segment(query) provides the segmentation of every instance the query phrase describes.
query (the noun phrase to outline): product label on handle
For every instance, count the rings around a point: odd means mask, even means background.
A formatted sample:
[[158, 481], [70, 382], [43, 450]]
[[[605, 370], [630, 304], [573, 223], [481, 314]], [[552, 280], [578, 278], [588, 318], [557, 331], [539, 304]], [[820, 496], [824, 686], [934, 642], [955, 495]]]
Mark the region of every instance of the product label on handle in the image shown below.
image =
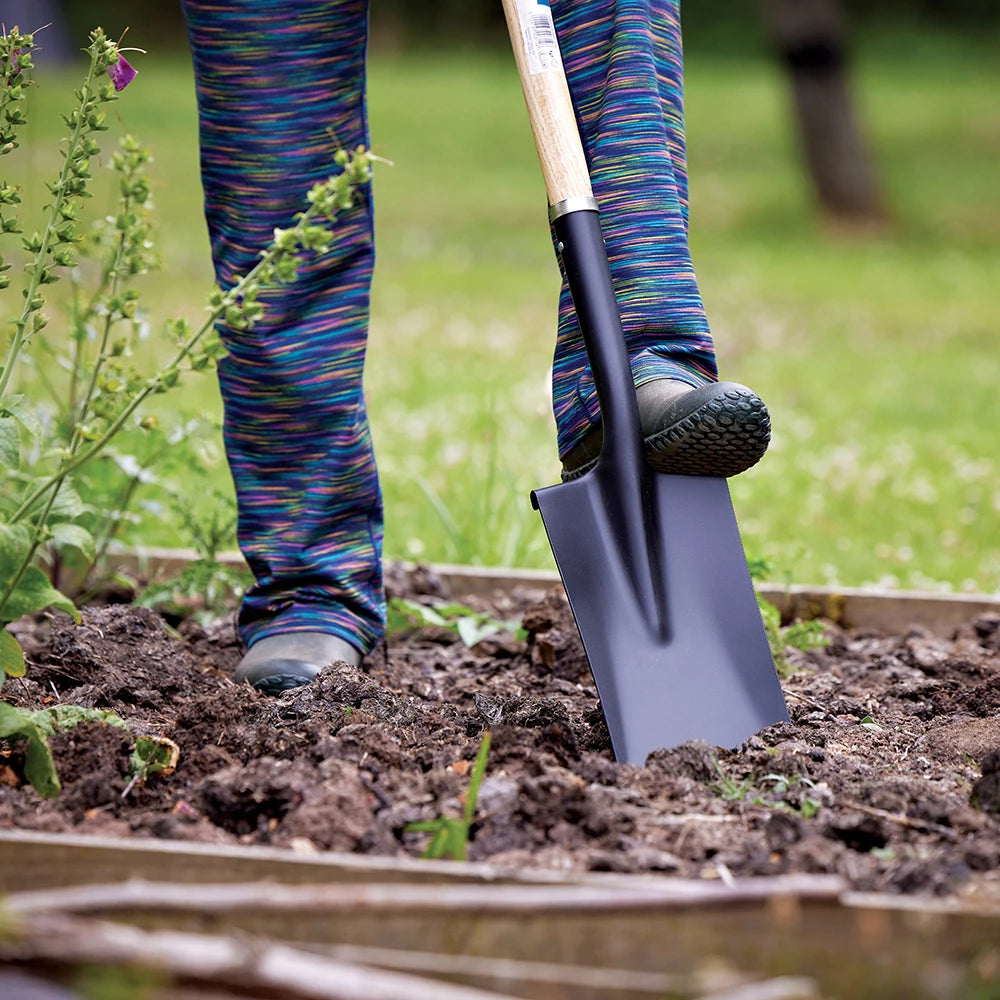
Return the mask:
[[521, 31], [524, 42], [529, 72], [533, 75], [559, 69], [561, 65], [560, 55], [551, 11], [547, 0], [517, 0]]

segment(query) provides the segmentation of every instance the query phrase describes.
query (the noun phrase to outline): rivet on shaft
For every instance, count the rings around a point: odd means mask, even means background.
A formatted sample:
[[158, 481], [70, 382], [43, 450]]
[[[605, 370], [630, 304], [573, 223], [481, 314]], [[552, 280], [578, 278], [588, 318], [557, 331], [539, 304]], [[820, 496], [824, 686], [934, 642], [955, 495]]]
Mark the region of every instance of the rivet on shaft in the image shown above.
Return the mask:
[[565, 249], [564, 243], [560, 241], [556, 246], [556, 252], [560, 255], [562, 255]]

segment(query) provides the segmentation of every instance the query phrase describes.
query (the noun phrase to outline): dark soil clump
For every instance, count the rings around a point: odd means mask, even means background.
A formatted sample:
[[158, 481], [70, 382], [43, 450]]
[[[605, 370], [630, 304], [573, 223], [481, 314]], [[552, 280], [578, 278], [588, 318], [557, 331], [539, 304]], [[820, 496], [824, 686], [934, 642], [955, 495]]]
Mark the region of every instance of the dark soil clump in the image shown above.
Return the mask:
[[501, 632], [468, 649], [451, 631], [430, 627], [394, 637], [357, 668], [334, 662], [314, 684], [269, 699], [231, 681], [240, 652], [229, 620], [204, 628], [185, 622], [180, 639], [152, 611], [116, 606], [89, 609], [79, 627], [59, 618], [19, 627], [29, 661], [28, 678], [6, 683], [4, 698], [31, 709], [63, 703], [114, 710], [128, 722], [133, 735], [158, 735], [175, 741], [181, 751], [176, 772], [127, 787], [132, 738], [122, 730], [87, 722], [52, 741], [64, 792], [51, 801], [18, 784], [23, 746], [14, 743], [0, 759], [0, 827], [416, 856], [427, 836], [406, 831], [409, 822], [461, 816], [471, 767], [485, 729], [492, 732], [492, 749], [471, 835], [469, 858], [512, 865], [722, 878], [795, 872], [837, 872], [858, 889], [912, 893], [1000, 893], [1000, 617], [986, 615], [946, 639], [917, 628], [897, 637], [828, 628], [829, 646], [806, 653], [790, 650], [793, 675], [784, 682], [792, 722], [771, 727], [734, 752], [694, 743], [652, 754], [644, 768], [615, 764], [579, 639], [560, 593], [508, 597], [498, 616], [523, 620], [527, 639]]

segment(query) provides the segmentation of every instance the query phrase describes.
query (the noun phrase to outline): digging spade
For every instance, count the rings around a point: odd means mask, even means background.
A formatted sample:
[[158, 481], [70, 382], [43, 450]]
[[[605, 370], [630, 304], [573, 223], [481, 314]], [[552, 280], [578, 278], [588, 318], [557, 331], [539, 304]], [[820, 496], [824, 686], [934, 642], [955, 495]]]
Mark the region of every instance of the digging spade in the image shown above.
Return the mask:
[[603, 446], [595, 467], [580, 478], [533, 492], [592, 670], [617, 760], [642, 764], [651, 751], [695, 739], [733, 748], [761, 729], [788, 717], [748, 569], [725, 479], [655, 473], [646, 465], [634, 386], [590, 178], [546, 0], [502, 0], [546, 187], [552, 222], [597, 389], [603, 425]]

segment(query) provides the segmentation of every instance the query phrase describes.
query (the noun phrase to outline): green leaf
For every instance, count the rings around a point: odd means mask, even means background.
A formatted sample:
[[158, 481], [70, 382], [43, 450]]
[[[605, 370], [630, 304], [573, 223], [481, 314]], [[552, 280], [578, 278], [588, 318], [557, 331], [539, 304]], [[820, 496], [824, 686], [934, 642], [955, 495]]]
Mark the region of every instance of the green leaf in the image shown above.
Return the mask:
[[55, 798], [61, 790], [61, 786], [48, 741], [41, 735], [30, 736], [25, 761], [25, 776], [29, 782], [43, 798]]
[[455, 623], [459, 636], [466, 647], [472, 648], [485, 638], [501, 631], [505, 627], [504, 623], [487, 619], [483, 621], [481, 616], [458, 618]]
[[[23, 616], [50, 607], [63, 611], [79, 623], [81, 619], [79, 613], [71, 600], [53, 587], [42, 571], [34, 566], [27, 568], [13, 591], [0, 607], [0, 624], [6, 624]], [[5, 592], [13, 579], [13, 574], [5, 574], [6, 579], [0, 579], [0, 592]]]
[[449, 623], [433, 608], [415, 601], [403, 598], [394, 598], [389, 601], [387, 631], [391, 634], [411, 628], [424, 625], [431, 625], [447, 627]]
[[61, 485], [52, 506], [50, 513], [50, 520], [71, 520], [85, 513], [87, 509], [76, 489], [69, 480], [65, 480]]
[[176, 743], [163, 737], [151, 736], [141, 736], [136, 738], [130, 760], [130, 773], [134, 780], [144, 781], [150, 775], [160, 773], [170, 773], [175, 769], [179, 753], [179, 749]]
[[19, 434], [17, 423], [12, 416], [0, 416], [0, 461], [7, 469], [17, 469], [20, 461]]
[[128, 730], [128, 724], [119, 716], [110, 710], [91, 708], [70, 704], [62, 704], [46, 709], [37, 710], [30, 714], [36, 725], [48, 736], [67, 730], [86, 722], [97, 722], [117, 728]]
[[81, 526], [76, 524], [66, 522], [53, 525], [51, 529], [53, 542], [59, 548], [72, 547], [78, 549], [87, 559], [92, 561], [95, 557], [96, 548], [95, 541], [91, 533]]
[[28, 745], [25, 757], [25, 777], [42, 797], [51, 798], [57, 796], [61, 787], [46, 736], [34, 719], [34, 713], [0, 701], [0, 738], [9, 739], [19, 737], [27, 739]]
[[11, 579], [24, 562], [31, 547], [31, 531], [25, 524], [5, 524], [0, 521], [0, 582], [4, 578]]
[[25, 675], [26, 668], [23, 651], [15, 637], [5, 629], [0, 629], [0, 686], [6, 677], [21, 677]]
[[43, 433], [41, 423], [34, 414], [21, 405], [21, 396], [11, 398], [6, 402], [0, 415], [12, 417], [36, 440], [40, 439]]

